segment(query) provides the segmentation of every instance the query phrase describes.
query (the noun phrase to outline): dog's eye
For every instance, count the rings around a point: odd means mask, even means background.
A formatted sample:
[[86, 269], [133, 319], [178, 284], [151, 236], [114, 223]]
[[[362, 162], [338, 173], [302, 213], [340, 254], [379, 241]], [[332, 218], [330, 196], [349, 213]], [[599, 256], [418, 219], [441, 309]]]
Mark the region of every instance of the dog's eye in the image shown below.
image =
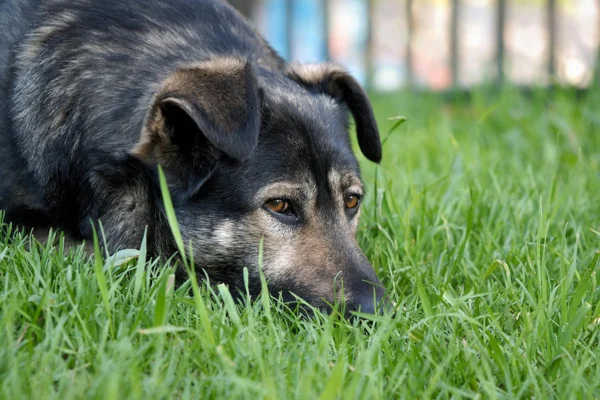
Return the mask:
[[345, 200], [345, 204], [347, 209], [352, 209], [356, 208], [359, 204], [360, 199], [358, 195], [348, 195]]
[[290, 205], [288, 201], [280, 199], [275, 199], [267, 202], [265, 205], [267, 207], [273, 212], [282, 214], [288, 212], [290, 209]]

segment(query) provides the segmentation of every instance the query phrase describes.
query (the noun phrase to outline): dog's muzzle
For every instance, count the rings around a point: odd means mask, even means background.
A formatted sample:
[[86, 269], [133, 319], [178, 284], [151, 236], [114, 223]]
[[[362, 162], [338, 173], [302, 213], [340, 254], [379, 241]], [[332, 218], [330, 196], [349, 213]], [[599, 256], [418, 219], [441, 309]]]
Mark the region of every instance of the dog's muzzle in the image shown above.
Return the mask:
[[372, 314], [382, 314], [391, 307], [385, 291], [377, 279], [374, 281], [367, 281], [362, 283], [359, 288], [354, 289], [346, 304], [346, 313], [358, 312]]

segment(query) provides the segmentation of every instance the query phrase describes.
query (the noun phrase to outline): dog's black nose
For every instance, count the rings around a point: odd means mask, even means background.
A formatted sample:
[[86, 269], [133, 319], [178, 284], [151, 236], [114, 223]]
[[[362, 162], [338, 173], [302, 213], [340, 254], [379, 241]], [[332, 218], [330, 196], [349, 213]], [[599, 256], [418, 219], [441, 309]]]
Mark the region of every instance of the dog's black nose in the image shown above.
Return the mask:
[[347, 311], [351, 312], [354, 311], [371, 314], [383, 314], [388, 307], [385, 292], [382, 288], [374, 287], [370, 285], [370, 287], [361, 291], [353, 296], [351, 298], [347, 304]]

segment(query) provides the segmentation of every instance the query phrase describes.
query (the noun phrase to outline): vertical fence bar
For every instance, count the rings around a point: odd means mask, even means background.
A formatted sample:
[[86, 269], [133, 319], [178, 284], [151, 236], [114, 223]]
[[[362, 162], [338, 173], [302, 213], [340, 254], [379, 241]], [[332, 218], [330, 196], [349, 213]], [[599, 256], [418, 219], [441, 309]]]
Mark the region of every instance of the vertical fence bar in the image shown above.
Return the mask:
[[598, 6], [597, 18], [598, 20], [596, 26], [597, 26], [596, 31], [597, 45], [597, 51], [595, 63], [595, 74], [593, 80], [593, 84], [600, 88], [600, 0], [597, 0], [597, 8]]
[[322, 12], [323, 17], [322, 18], [323, 28], [322, 26], [324, 36], [323, 49], [323, 54], [325, 61], [331, 61], [330, 42], [331, 27], [330, 22], [330, 0], [321, 0]]
[[408, 87], [412, 87], [414, 78], [413, 73], [413, 61], [412, 42], [414, 30], [413, 7], [413, 0], [405, 0], [406, 9], [405, 10], [407, 26], [407, 34], [406, 57], [406, 83]]
[[506, 0], [497, 0], [496, 7], [496, 56], [497, 78], [498, 85], [502, 85], [504, 83], [505, 75], [505, 37], [506, 15]]
[[547, 64], [548, 62], [548, 75], [551, 82], [553, 83], [555, 79], [556, 46], [557, 28], [557, 19], [556, 0], [547, 0], [547, 22], [548, 45], [549, 47]]
[[295, 0], [285, 0], [285, 14], [286, 22], [285, 26], [286, 32], [286, 39], [287, 55], [288, 61], [292, 61], [293, 54], [294, 40], [294, 22]]
[[366, 48], [364, 61], [365, 73], [365, 83], [367, 87], [371, 88], [373, 85], [374, 63], [374, 51], [373, 46], [374, 42], [373, 38], [374, 14], [374, 0], [366, 0], [367, 10], [367, 20], [365, 44]]
[[460, 4], [460, 0], [452, 0], [451, 3], [450, 37], [450, 64], [452, 76], [452, 83], [453, 87], [457, 87], [459, 82], [459, 44]]

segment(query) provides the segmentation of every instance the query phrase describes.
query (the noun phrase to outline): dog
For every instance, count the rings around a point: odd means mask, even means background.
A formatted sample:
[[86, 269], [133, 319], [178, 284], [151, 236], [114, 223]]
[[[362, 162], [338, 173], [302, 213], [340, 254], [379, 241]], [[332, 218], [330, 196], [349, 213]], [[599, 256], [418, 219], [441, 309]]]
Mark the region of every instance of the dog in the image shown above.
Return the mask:
[[[336, 64], [287, 64], [234, 8], [220, 0], [0, 0], [0, 209], [5, 210], [5, 220], [29, 229], [55, 227], [81, 241], [93, 238], [92, 224], [101, 223], [109, 250], [138, 247], [146, 231], [149, 252], [156, 257], [170, 257], [178, 251], [168, 223], [158, 180], [158, 164], [164, 171], [183, 240], [191, 245], [197, 278], [226, 283], [237, 290], [244, 287], [243, 269], [248, 268], [250, 292], [259, 293], [261, 266], [270, 291], [289, 302], [301, 298], [318, 308], [328, 309], [333, 302], [344, 301], [347, 311], [379, 312], [386, 294], [356, 240], [363, 186], [349, 135], [349, 117], [354, 119], [359, 147], [366, 158], [378, 163], [382, 156], [381, 143], [370, 100], [355, 79]], [[263, 245], [262, 261], [258, 258], [261, 241]]]

